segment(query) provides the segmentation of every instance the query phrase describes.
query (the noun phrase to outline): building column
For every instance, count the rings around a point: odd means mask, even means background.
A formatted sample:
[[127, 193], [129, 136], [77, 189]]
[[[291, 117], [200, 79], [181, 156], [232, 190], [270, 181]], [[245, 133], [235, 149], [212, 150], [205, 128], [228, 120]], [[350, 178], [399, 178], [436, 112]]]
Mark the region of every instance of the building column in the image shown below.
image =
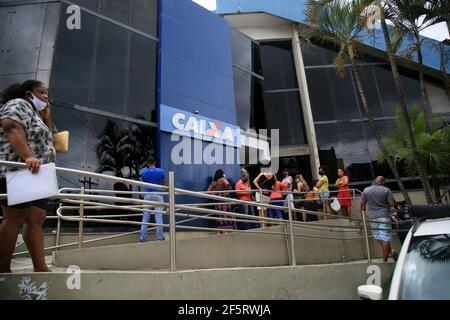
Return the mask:
[[320, 165], [317, 140], [311, 106], [307, 81], [305, 69], [301, 49], [300, 40], [296, 24], [291, 24], [292, 36], [292, 45], [297, 77], [301, 100], [307, 140], [310, 151], [310, 155], [311, 171], [313, 179], [318, 178], [318, 168]]

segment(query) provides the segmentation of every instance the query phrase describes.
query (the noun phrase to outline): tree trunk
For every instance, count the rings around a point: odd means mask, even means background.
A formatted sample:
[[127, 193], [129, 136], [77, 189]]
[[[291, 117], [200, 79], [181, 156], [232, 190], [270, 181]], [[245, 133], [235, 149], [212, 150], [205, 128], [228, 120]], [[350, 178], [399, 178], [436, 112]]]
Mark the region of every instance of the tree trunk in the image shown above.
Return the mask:
[[418, 57], [419, 67], [419, 73], [421, 93], [423, 102], [424, 118], [425, 122], [425, 126], [426, 132], [431, 132], [431, 107], [427, 90], [426, 88], [425, 79], [423, 68], [423, 57], [421, 43], [419, 34], [415, 32], [416, 44]]
[[380, 0], [377, 3], [381, 10], [381, 23], [386, 45], [386, 50], [388, 55], [397, 92], [400, 102], [400, 107], [404, 117], [405, 125], [407, 130], [408, 146], [412, 149], [414, 162], [424, 190], [428, 205], [434, 203], [428, 176], [424, 167], [420, 161], [417, 154], [417, 147], [408, 110], [404, 91], [394, 54], [386, 21], [384, 15], [384, 9]]
[[441, 57], [440, 66], [441, 72], [442, 74], [444, 87], [447, 94], [448, 99], [450, 100], [450, 81], [449, 77], [447, 73], [446, 67], [445, 54], [444, 44], [442, 42], [440, 45], [440, 53]]
[[404, 185], [395, 162], [390, 155], [387, 150], [384, 143], [374, 119], [373, 115], [369, 107], [368, 102], [361, 79], [360, 72], [356, 64], [354, 57], [354, 53], [352, 45], [349, 45], [349, 53], [352, 66], [352, 69], [355, 80], [364, 109], [367, 114], [371, 128], [382, 153], [395, 177], [396, 180], [407, 204], [410, 205], [412, 204], [411, 200]]

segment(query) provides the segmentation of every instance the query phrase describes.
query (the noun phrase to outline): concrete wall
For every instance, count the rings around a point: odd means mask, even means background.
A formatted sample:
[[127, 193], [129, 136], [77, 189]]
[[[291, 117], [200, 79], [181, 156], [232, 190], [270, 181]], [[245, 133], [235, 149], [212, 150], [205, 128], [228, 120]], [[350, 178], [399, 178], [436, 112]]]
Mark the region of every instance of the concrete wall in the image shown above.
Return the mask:
[[[67, 289], [67, 283], [75, 283], [68, 278], [74, 275], [63, 273], [41, 274], [22, 274], [0, 275], [0, 299], [24, 299], [24, 295], [20, 294], [18, 285], [28, 277], [35, 286], [49, 285], [44, 298], [50, 300], [65, 299], [181, 299], [199, 300], [204, 299], [260, 299], [264, 300], [315, 299], [358, 299], [357, 292], [357, 287], [366, 283], [368, 276], [367, 272], [368, 263], [349, 263], [347, 264], [317, 265], [310, 266], [265, 268], [205, 270], [174, 272], [81, 272], [80, 279], [81, 290], [71, 290]], [[393, 273], [394, 263], [383, 263], [378, 265], [381, 271], [381, 284], [385, 283]]]

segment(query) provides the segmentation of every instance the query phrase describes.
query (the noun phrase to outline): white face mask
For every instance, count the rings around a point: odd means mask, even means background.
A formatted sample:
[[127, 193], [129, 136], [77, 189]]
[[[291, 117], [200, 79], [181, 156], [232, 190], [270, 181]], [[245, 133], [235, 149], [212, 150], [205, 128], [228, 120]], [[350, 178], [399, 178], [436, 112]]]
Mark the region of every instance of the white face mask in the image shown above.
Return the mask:
[[38, 98], [32, 93], [32, 101], [37, 111], [41, 111], [45, 109], [47, 105], [47, 103], [43, 101]]

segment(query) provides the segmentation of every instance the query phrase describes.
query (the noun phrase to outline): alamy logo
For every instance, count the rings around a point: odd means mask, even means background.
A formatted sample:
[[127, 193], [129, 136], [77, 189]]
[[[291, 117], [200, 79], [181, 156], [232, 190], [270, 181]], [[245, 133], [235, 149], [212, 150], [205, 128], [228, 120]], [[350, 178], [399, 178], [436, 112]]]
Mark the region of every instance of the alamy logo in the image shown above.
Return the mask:
[[66, 25], [69, 30], [81, 30], [81, 10], [79, 6], [77, 5], [71, 5], [67, 8], [66, 12], [69, 16], [66, 21]]
[[368, 285], [372, 285], [381, 286], [381, 270], [379, 266], [375, 265], [369, 265], [367, 268], [366, 272], [369, 276], [366, 283]]
[[[191, 127], [190, 125], [174, 131], [171, 136], [171, 141], [176, 143], [172, 146], [171, 155], [171, 160], [174, 165], [199, 165], [203, 164], [210, 165], [232, 165], [237, 164], [244, 165], [255, 165], [259, 163], [264, 166], [270, 165], [270, 171], [274, 172], [278, 172], [279, 168], [279, 130], [270, 130], [270, 142], [269, 144], [268, 130], [259, 130], [258, 134], [255, 130], [248, 130], [238, 139], [243, 146], [239, 148], [222, 143], [224, 140], [233, 141], [234, 136], [231, 131], [227, 135], [227, 129], [220, 131], [221, 127], [212, 122], [208, 125], [212, 128], [205, 129], [206, 122], [197, 126]], [[213, 136], [209, 144], [204, 144], [204, 139], [193, 139], [185, 134], [186, 130], [192, 130], [196, 133], [205, 136]]]
[[362, 14], [366, 19], [366, 25], [369, 30], [374, 30], [376, 22], [381, 19], [381, 8], [374, 4], [368, 6], [363, 10]]
[[69, 290], [81, 290], [81, 271], [80, 267], [74, 265], [67, 267], [66, 274], [67, 274], [71, 275], [67, 278], [66, 285]]

